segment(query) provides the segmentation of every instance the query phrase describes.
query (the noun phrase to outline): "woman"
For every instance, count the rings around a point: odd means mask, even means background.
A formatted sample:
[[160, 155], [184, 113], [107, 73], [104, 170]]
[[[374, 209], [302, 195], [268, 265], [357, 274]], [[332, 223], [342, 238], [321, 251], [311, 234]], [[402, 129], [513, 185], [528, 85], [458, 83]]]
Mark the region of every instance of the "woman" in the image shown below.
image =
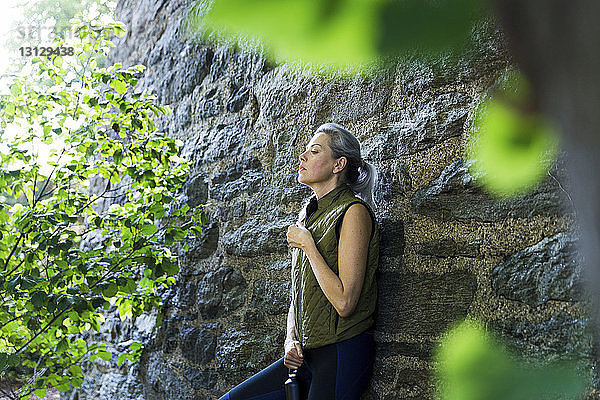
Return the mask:
[[299, 158], [298, 182], [311, 188], [314, 194], [302, 208], [297, 223], [288, 227], [287, 240], [292, 249], [292, 295], [287, 321], [287, 337], [284, 345], [285, 356], [262, 371], [242, 383], [223, 396], [220, 400], [263, 399], [285, 399], [284, 384], [290, 370], [297, 370], [297, 378], [301, 386], [304, 398], [311, 400], [324, 399], [359, 399], [368, 385], [374, 357], [373, 321], [376, 299], [375, 271], [378, 263], [379, 247], [378, 229], [373, 212], [374, 205], [372, 195], [377, 173], [374, 166], [363, 161], [360, 154], [360, 145], [356, 138], [341, 125], [329, 123], [320, 126]]

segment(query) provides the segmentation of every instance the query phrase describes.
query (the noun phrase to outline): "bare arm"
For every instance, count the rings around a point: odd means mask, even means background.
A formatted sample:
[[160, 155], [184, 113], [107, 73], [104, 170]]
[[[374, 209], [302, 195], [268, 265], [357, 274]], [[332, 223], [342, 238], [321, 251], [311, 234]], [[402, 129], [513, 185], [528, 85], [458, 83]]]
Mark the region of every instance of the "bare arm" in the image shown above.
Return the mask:
[[346, 317], [352, 314], [359, 299], [363, 284], [366, 267], [368, 247], [372, 226], [372, 222], [369, 212], [363, 204], [355, 204], [350, 206], [343, 218], [340, 234], [338, 250], [338, 260], [339, 276], [333, 272], [317, 249], [314, 241], [304, 249], [320, 287], [340, 316]]

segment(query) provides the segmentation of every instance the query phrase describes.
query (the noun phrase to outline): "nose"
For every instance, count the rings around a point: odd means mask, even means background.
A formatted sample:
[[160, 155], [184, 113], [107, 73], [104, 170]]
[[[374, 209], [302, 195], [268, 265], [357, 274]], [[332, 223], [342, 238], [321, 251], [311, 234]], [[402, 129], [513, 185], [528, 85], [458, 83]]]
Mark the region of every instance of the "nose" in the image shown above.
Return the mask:
[[308, 150], [306, 150], [306, 151], [300, 154], [299, 156], [299, 160], [301, 161], [305, 161], [306, 159], [306, 154]]

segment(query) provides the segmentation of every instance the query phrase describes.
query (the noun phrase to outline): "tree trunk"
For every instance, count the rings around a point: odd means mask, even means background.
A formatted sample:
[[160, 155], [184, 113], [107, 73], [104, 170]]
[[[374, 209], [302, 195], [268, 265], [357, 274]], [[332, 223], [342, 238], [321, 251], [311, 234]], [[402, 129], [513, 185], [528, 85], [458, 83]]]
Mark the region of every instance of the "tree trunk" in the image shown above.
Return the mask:
[[567, 151], [570, 180], [569, 190], [575, 204], [580, 232], [580, 248], [584, 258], [586, 283], [592, 297], [596, 331], [598, 338], [600, 315], [600, 136], [600, 31], [598, 20], [600, 13], [600, 1], [530, 0], [495, 0], [494, 6], [502, 27], [508, 37], [515, 59], [532, 84], [537, 108], [556, 122], [562, 130], [563, 148]]

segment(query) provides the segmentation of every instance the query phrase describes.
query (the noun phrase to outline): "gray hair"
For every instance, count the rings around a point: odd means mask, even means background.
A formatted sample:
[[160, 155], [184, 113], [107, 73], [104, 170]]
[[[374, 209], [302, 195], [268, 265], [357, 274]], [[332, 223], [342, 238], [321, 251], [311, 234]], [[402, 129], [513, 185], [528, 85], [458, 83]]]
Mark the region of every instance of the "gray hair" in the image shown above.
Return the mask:
[[368, 204], [374, 212], [376, 208], [373, 196], [378, 174], [375, 166], [364, 161], [361, 156], [360, 144], [354, 135], [341, 125], [334, 123], [326, 123], [318, 127], [315, 133], [325, 132], [329, 138], [329, 144], [334, 158], [346, 157], [347, 163], [345, 169], [345, 181], [356, 195]]

